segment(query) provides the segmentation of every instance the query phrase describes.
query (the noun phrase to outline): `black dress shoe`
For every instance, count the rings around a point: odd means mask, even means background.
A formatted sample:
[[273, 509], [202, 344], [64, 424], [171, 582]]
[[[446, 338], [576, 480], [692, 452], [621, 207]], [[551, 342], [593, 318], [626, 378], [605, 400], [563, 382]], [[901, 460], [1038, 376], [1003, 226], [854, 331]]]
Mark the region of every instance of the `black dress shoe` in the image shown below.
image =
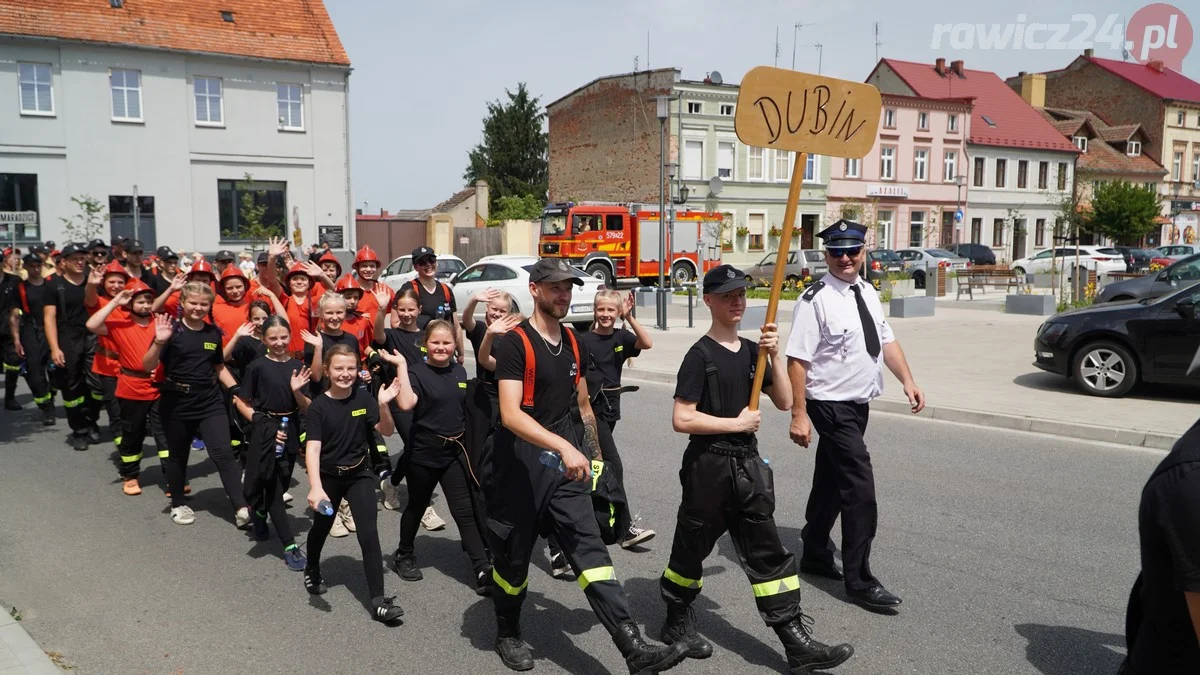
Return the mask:
[[874, 610], [892, 610], [903, 603], [900, 597], [888, 591], [881, 585], [877, 585], [868, 589], [857, 591], [847, 591], [851, 600], [863, 607]]
[[844, 580], [844, 576], [841, 570], [832, 562], [827, 563], [825, 562], [806, 560], [802, 558], [800, 562], [800, 572], [806, 574], [814, 575], [823, 577], [838, 581]]

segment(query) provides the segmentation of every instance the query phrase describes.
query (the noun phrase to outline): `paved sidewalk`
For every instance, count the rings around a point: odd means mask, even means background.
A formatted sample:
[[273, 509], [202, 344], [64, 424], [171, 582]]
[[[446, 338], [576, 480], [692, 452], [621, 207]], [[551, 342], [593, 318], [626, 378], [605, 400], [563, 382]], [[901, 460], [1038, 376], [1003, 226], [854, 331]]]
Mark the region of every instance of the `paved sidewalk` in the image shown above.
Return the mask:
[[[1005, 314], [996, 302], [939, 300], [934, 317], [891, 320], [891, 325], [905, 351], [917, 381], [927, 395], [927, 408], [922, 416], [1071, 437], [1166, 449], [1198, 418], [1197, 395], [1187, 390], [1163, 392], [1142, 386], [1132, 395], [1118, 400], [1083, 395], [1073, 382], [1033, 367], [1033, 339], [1042, 317]], [[673, 383], [680, 361], [689, 347], [708, 329], [707, 311], [701, 303], [694, 311], [695, 328], [688, 328], [686, 298], [677, 296], [669, 312], [667, 333], [650, 328], [656, 345], [626, 366], [627, 377]], [[909, 407], [898, 381], [888, 371], [883, 396], [873, 405], [876, 410], [907, 413]], [[784, 341], [789, 333], [793, 301], [781, 301], [777, 318]], [[655, 323], [653, 307], [639, 308], [639, 317], [648, 328]], [[766, 306], [766, 300], [750, 300], [751, 306]], [[753, 339], [757, 328], [741, 333]]]
[[20, 622], [12, 617], [11, 608], [0, 605], [0, 675], [56, 675], [60, 672], [58, 668], [28, 634]]

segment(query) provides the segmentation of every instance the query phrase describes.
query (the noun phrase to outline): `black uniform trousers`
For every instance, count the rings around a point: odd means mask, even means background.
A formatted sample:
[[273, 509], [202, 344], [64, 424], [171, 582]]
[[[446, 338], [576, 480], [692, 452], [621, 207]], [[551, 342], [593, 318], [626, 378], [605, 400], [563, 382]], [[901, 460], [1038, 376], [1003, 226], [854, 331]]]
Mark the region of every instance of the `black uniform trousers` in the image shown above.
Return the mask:
[[186, 502], [183, 490], [185, 484], [192, 439], [198, 436], [204, 440], [206, 452], [217, 467], [222, 485], [235, 510], [248, 506], [244, 494], [238, 464], [233, 454], [228, 434], [230, 423], [226, 413], [223, 409], [202, 419], [180, 419], [172, 413], [179, 402], [179, 396], [219, 396], [219, 392], [208, 392], [198, 389], [189, 394], [164, 392], [159, 409], [165, 422], [165, 432], [169, 450], [167, 469], [168, 489], [171, 495], [172, 507], [183, 506]]
[[370, 460], [364, 457], [359, 467], [341, 475], [321, 472], [322, 486], [334, 509], [333, 515], [327, 516], [319, 512], [313, 512], [313, 523], [307, 537], [308, 567], [319, 572], [321, 555], [341, 503], [346, 500], [356, 525], [356, 535], [363, 558], [364, 573], [371, 599], [382, 597], [385, 592], [382, 555], [378, 533], [376, 489], [378, 482], [376, 475], [369, 469]]
[[64, 331], [60, 327], [58, 336], [59, 346], [64, 356], [64, 367], [54, 369], [54, 378], [57, 388], [62, 392], [63, 402], [70, 428], [76, 434], [83, 434], [96, 425], [103, 396], [101, 392], [98, 379], [92, 372], [92, 365], [96, 340], [94, 335], [73, 335]]
[[268, 515], [275, 526], [278, 538], [285, 547], [294, 543], [294, 537], [283, 500], [300, 448], [299, 442], [300, 428], [298, 412], [288, 414], [287, 433], [283, 457], [276, 457], [277, 434], [280, 430], [283, 416], [256, 411], [250, 424], [250, 431], [243, 447], [245, 466], [243, 492], [248, 505], [264, 521]]
[[109, 429], [116, 447], [120, 451], [125, 426], [123, 420], [120, 403], [116, 397], [117, 377], [104, 375], [94, 375], [100, 387], [102, 402], [109, 420]]
[[804, 559], [832, 563], [834, 548], [829, 536], [836, 519], [841, 516], [843, 565], [846, 588], [851, 591], [865, 590], [880, 584], [870, 571], [869, 561], [871, 545], [876, 533], [878, 516], [872, 464], [863, 439], [869, 416], [869, 404], [808, 399], [807, 412], [819, 437], [812, 486], [806, 510], [806, 524], [802, 532]]
[[20, 327], [21, 344], [25, 352], [25, 378], [33, 396], [34, 403], [43, 409], [52, 405], [53, 396], [50, 390], [49, 377], [49, 351], [43, 330], [31, 321], [23, 320]]
[[[538, 462], [543, 450], [518, 438], [506, 428], [500, 427], [489, 438], [484, 449], [481, 480], [487, 512], [486, 540], [493, 557], [493, 579], [498, 587], [492, 594], [497, 616], [510, 620], [517, 620], [527, 592], [530, 557], [539, 535], [554, 533], [598, 619], [614, 637], [621, 624], [631, 620], [625, 593], [617, 579], [606, 547], [601, 538], [592, 506], [589, 481], [571, 481], [565, 475]], [[579, 447], [575, 427], [569, 415], [546, 428]]]
[[124, 429], [120, 438], [117, 442], [120, 465], [119, 474], [124, 480], [139, 477], [145, 437], [149, 432], [157, 447], [157, 453], [165, 479], [167, 472], [167, 463], [169, 456], [169, 445], [158, 412], [158, 400], [138, 400], [117, 398], [120, 409], [120, 417], [123, 421]]
[[775, 501], [772, 470], [756, 451], [743, 445], [737, 450], [720, 450], [723, 446], [709, 447], [711, 442], [693, 442], [687, 447], [680, 472], [682, 495], [669, 563], [660, 580], [662, 597], [667, 602], [687, 606], [698, 596], [703, 585], [703, 563], [720, 537], [727, 531], [741, 560], [760, 614], [769, 627], [784, 624], [798, 617], [800, 610], [800, 587], [793, 555], [782, 545], [774, 519]]
[[0, 352], [2, 352], [2, 365], [4, 376], [4, 397], [6, 402], [15, 400], [16, 388], [20, 378], [21, 358], [17, 355], [14, 343], [8, 330], [0, 331]]

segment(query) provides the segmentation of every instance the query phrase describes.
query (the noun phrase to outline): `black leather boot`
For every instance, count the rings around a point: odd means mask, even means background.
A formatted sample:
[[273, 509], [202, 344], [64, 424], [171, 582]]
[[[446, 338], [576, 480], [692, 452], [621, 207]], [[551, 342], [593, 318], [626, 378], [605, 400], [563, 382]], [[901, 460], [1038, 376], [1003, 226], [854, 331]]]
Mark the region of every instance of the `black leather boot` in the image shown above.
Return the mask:
[[785, 648], [790, 672], [799, 675], [806, 675], [815, 670], [830, 669], [843, 663], [853, 655], [853, 647], [848, 644], [829, 646], [813, 639], [811, 634], [812, 618], [802, 614], [798, 618], [788, 623], [773, 627]]
[[631, 675], [649, 675], [670, 669], [682, 661], [685, 657], [686, 646], [678, 643], [670, 646], [654, 645], [645, 641], [635, 623], [629, 621], [620, 625], [618, 633], [614, 637], [614, 641], [620, 652], [624, 656]]
[[527, 645], [523, 641], [520, 634], [519, 615], [510, 617], [497, 615], [497, 637], [495, 645], [495, 649], [505, 666], [514, 671], [527, 671], [534, 668], [534, 660]]
[[685, 656], [694, 659], [707, 659], [713, 654], [713, 647], [708, 641], [696, 632], [694, 624], [695, 620], [695, 612], [691, 605], [682, 605], [675, 603], [668, 603], [666, 617], [661, 634], [663, 642], [667, 644], [682, 644], [685, 648]]

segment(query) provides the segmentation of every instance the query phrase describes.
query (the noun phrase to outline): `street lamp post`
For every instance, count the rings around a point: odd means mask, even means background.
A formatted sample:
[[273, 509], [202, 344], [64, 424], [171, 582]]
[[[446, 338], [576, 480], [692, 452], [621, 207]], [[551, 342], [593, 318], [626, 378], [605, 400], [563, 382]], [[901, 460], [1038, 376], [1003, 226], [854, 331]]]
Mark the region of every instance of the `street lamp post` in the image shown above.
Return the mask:
[[666, 208], [666, 180], [665, 176], [666, 164], [666, 123], [670, 116], [670, 102], [677, 97], [664, 95], [655, 97], [656, 103], [656, 115], [660, 123], [660, 182], [659, 223], [660, 227], [659, 250], [659, 276], [656, 300], [657, 327], [661, 330], [667, 330], [666, 277], [665, 261], [667, 253]]
[[958, 192], [955, 215], [955, 244], [962, 243], [961, 238], [961, 230], [966, 217], [960, 219], [958, 214], [961, 210], [961, 204], [962, 200], [961, 195], [962, 190], [965, 185], [965, 176], [961, 175], [955, 175], [955, 182]]

